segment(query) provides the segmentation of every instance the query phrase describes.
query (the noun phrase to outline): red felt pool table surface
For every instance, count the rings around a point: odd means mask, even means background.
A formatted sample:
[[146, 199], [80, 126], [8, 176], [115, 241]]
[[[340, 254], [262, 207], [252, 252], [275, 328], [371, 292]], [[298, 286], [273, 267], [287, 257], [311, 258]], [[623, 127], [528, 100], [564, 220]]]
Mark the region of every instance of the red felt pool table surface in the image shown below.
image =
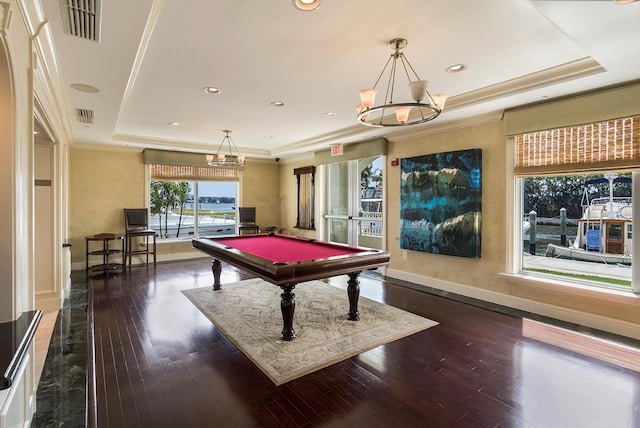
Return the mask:
[[351, 247], [334, 245], [334, 244], [315, 241], [296, 239], [290, 239], [280, 235], [254, 235], [256, 236], [239, 239], [238, 238], [222, 239], [218, 239], [215, 241], [221, 244], [278, 263], [291, 263], [344, 255], [358, 253], [363, 249]]
[[382, 250], [351, 246], [286, 235], [272, 234], [257, 234], [220, 238], [202, 238], [192, 239], [193, 247], [219, 260], [252, 272], [274, 284], [279, 285], [329, 277], [369, 269], [374, 269], [389, 263], [389, 254]]

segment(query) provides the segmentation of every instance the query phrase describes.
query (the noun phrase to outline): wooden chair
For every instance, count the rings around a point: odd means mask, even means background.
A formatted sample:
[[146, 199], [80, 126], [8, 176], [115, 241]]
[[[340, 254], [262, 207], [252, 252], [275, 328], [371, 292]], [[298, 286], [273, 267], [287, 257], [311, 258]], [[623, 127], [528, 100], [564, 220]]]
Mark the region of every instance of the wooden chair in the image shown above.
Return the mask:
[[240, 235], [245, 231], [252, 233], [260, 233], [260, 227], [256, 223], [256, 207], [238, 207], [239, 221], [239, 226], [238, 231]]
[[[125, 265], [127, 256], [129, 267], [131, 267], [133, 255], [146, 255], [146, 263], [148, 266], [149, 260], [149, 254], [153, 255], [154, 268], [156, 264], [156, 231], [150, 229], [148, 224], [149, 218], [148, 209], [142, 208], [128, 209], [124, 208], [125, 226]], [[141, 249], [135, 250], [133, 245], [138, 237], [144, 239], [144, 245]], [[150, 250], [150, 240], [152, 240], [152, 250]]]

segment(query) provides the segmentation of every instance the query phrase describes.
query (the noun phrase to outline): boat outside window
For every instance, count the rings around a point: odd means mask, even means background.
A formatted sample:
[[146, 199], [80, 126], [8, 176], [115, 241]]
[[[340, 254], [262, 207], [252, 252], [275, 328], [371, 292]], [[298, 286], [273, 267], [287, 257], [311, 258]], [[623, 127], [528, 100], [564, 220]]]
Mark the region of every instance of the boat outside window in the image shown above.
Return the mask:
[[[588, 123], [568, 120], [565, 127], [534, 130], [531, 122], [514, 116], [510, 127], [513, 146], [516, 205], [516, 218], [529, 213], [529, 236], [518, 229], [524, 225], [516, 224], [515, 236], [529, 239], [528, 246], [522, 246], [521, 264], [512, 266], [518, 271], [563, 278], [585, 284], [623, 289], [627, 291], [640, 292], [640, 267], [634, 267], [633, 241], [630, 233], [634, 218], [633, 200], [640, 196], [640, 117], [623, 117]], [[543, 122], [558, 123], [557, 117], [545, 116]], [[535, 224], [530, 218], [532, 213], [536, 218]], [[565, 228], [563, 232], [549, 227]]]
[[[522, 226], [521, 269], [531, 274], [550, 275], [574, 282], [600, 287], [607, 287], [632, 291], [633, 244], [631, 231], [634, 219], [630, 213], [633, 199], [631, 173], [615, 173], [545, 176], [518, 178], [522, 191], [521, 210], [529, 215]], [[535, 217], [535, 225], [531, 224]]]

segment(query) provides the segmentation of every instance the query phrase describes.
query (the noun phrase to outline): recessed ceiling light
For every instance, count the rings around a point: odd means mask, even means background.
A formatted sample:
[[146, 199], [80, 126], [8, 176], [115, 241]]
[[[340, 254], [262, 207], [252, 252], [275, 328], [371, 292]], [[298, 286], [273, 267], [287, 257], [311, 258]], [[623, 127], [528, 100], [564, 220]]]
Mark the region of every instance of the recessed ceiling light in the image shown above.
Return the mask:
[[81, 92], [90, 93], [99, 93], [100, 91], [99, 89], [93, 86], [85, 84], [77, 83], [71, 83], [70, 87]]
[[462, 64], [456, 64], [448, 67], [447, 67], [445, 71], [449, 73], [456, 73], [461, 72], [466, 69], [466, 65]]
[[334, 112], [325, 112], [323, 115], [327, 117], [336, 116], [336, 113]]
[[169, 122], [170, 127], [171, 126], [175, 126], [174, 127], [180, 126], [180, 123], [178, 122]]
[[320, 6], [320, 0], [293, 0], [293, 3], [296, 8], [303, 11], [312, 11], [316, 9]]
[[208, 94], [218, 94], [221, 92], [220, 89], [219, 89], [215, 87], [204, 87], [202, 91]]
[[276, 107], [282, 107], [284, 106], [284, 102], [280, 101], [274, 101], [270, 103], [271, 106]]

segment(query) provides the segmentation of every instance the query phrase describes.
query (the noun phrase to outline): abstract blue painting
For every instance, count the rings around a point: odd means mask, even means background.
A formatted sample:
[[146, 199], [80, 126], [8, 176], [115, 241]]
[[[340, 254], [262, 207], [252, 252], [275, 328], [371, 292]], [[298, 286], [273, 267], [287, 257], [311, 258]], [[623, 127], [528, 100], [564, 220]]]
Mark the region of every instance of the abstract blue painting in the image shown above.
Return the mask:
[[402, 249], [473, 258], [480, 258], [481, 252], [482, 150], [478, 148], [424, 155], [401, 159], [401, 196], [400, 200], [401, 220], [400, 245]]

